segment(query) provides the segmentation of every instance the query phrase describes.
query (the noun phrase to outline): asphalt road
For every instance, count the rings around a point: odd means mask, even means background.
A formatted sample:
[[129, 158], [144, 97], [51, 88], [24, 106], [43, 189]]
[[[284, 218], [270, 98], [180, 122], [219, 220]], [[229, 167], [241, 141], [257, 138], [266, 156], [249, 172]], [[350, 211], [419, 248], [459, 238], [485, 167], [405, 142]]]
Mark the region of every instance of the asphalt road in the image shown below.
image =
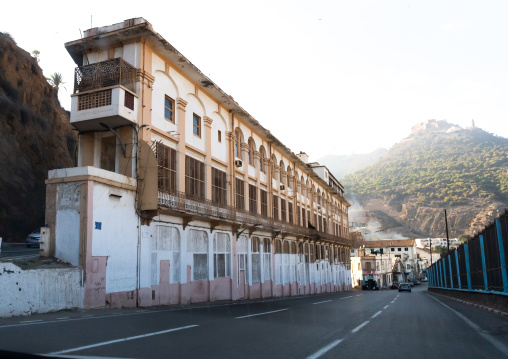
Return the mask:
[[133, 358], [390, 358], [508, 358], [508, 319], [428, 293], [425, 285], [414, 287], [412, 293], [392, 291], [351, 292], [290, 298], [267, 299], [247, 302], [196, 304], [185, 307], [170, 307], [76, 311], [64, 311], [42, 315], [0, 319], [0, 350], [69, 356], [74, 355]]

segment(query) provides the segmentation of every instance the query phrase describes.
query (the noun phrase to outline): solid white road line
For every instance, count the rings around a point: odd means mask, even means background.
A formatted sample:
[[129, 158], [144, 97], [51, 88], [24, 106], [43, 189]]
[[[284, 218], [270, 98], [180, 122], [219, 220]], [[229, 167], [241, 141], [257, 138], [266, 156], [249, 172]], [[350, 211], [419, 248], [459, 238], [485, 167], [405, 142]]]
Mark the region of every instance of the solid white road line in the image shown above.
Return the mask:
[[369, 323], [369, 321], [365, 321], [365, 322], [361, 324], [350, 332], [355, 333], [357, 332]]
[[239, 319], [251, 317], [256, 316], [264, 315], [288, 310], [290, 308], [285, 308], [287, 309], [283, 309], [272, 311], [266, 312], [255, 314], [243, 316], [237, 317], [235, 317], [235, 319]]
[[386, 309], [390, 306], [388, 305], [387, 305], [382, 308], [385, 309]]
[[379, 311], [376, 313], [371, 317], [372, 319], [376, 317], [382, 313], [382, 311]]
[[162, 331], [156, 332], [135, 336], [124, 338], [103, 342], [89, 345], [80, 347], [63, 350], [55, 352], [49, 353], [49, 355], [57, 355], [72, 352], [88, 349], [101, 346], [132, 340], [163, 334], [172, 332], [192, 328], [200, 325], [190, 325], [188, 326], [180, 327]]
[[331, 300], [328, 300], [324, 301], [313, 303], [314, 304], [319, 304], [333, 301]]
[[433, 296], [431, 294], [430, 297], [454, 313], [486, 340], [498, 349], [502, 353], [506, 356], [508, 356], [508, 348], [501, 342], [494, 338], [485, 330], [460, 313], [455, 310], [442, 302]]
[[42, 322], [42, 320], [32, 320], [30, 321], [22, 321], [18, 323], [22, 323], [25, 324], [27, 323], [31, 323]]
[[347, 296], [339, 299], [343, 300], [342, 299], [352, 298], [354, 296]]
[[339, 339], [332, 342], [315, 353], [307, 357], [307, 359], [316, 359], [320, 357], [333, 348], [339, 344], [343, 341], [343, 339]]

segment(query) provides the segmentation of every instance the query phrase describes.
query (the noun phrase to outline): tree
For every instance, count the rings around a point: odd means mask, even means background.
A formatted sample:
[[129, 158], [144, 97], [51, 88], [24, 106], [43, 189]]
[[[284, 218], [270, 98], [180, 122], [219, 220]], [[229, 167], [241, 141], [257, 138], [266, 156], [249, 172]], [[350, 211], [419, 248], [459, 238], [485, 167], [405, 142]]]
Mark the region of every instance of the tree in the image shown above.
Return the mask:
[[462, 234], [458, 236], [458, 240], [462, 243], [467, 243], [469, 240], [470, 239], [468, 235], [464, 234]]
[[41, 53], [37, 50], [33, 50], [32, 53], [32, 55], [36, 60], [38, 64], [40, 60], [39, 56], [40, 54]]
[[57, 93], [58, 93], [60, 85], [64, 84], [63, 78], [61, 74], [56, 72], [55, 72], [48, 78], [46, 78], [49, 83], [53, 86]]

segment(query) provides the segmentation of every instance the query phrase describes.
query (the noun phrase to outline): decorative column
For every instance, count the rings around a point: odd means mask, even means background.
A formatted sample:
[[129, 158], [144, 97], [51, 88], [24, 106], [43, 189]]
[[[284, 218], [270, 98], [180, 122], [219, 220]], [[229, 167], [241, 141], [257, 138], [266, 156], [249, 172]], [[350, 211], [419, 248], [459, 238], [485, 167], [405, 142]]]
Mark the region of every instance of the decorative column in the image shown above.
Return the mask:
[[249, 168], [248, 159], [248, 153], [249, 147], [248, 143], [242, 143], [241, 146], [241, 152], [243, 164], [243, 170], [244, 192], [244, 207], [247, 212], [249, 208], [249, 193], [248, 172], [248, 166]]
[[204, 134], [206, 151], [205, 158], [205, 184], [206, 188], [205, 189], [206, 199], [211, 201], [212, 197], [212, 184], [213, 180], [212, 175], [211, 159], [212, 155], [211, 156], [212, 151], [211, 146], [211, 129], [213, 120], [205, 115], [203, 119], [205, 132]]
[[233, 207], [235, 204], [235, 183], [234, 179], [235, 179], [234, 173], [235, 169], [234, 162], [235, 157], [234, 154], [234, 132], [226, 132], [226, 136], [228, 143], [228, 156], [227, 160], [228, 166], [227, 170], [228, 172], [228, 192], [229, 196], [228, 205]]
[[177, 191], [185, 193], [185, 121], [187, 101], [186, 101], [181, 98], [177, 98], [176, 101], [177, 115], [176, 119], [178, 123], [177, 125], [178, 127], [179, 139], [177, 147], [177, 169], [178, 167], [177, 176]]
[[[256, 205], [257, 203], [256, 213], [260, 214], [261, 212], [260, 190], [260, 161], [262, 161], [261, 157], [261, 153], [258, 151], [254, 151], [253, 155], [254, 159], [254, 166], [256, 170], [256, 200], [257, 198]], [[260, 256], [263, 257], [263, 255]]]

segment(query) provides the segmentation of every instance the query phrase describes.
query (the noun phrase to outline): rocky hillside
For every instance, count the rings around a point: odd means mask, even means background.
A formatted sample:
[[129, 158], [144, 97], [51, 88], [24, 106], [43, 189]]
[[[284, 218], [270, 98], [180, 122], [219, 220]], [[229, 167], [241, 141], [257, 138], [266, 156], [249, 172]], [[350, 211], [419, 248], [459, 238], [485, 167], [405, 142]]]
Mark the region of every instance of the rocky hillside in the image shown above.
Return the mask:
[[19, 48], [8, 34], [0, 33], [0, 156], [1, 160], [0, 183], [0, 237], [7, 241], [21, 241], [34, 229], [44, 225], [45, 191], [45, 182], [48, 170], [75, 166], [77, 135], [69, 123], [69, 115], [59, 104], [55, 90], [48, 84], [36, 60], [27, 52]]
[[392, 230], [411, 237], [445, 236], [444, 209], [447, 209], [450, 235], [454, 237], [464, 233], [470, 235], [492, 220], [494, 216], [508, 206], [508, 139], [496, 136], [477, 128], [463, 129], [443, 121], [434, 121], [418, 128], [413, 134], [396, 145], [374, 164], [345, 178], [343, 182], [349, 195], [348, 199], [360, 205], [351, 211], [350, 219], [360, 222], [379, 222], [378, 230]]

